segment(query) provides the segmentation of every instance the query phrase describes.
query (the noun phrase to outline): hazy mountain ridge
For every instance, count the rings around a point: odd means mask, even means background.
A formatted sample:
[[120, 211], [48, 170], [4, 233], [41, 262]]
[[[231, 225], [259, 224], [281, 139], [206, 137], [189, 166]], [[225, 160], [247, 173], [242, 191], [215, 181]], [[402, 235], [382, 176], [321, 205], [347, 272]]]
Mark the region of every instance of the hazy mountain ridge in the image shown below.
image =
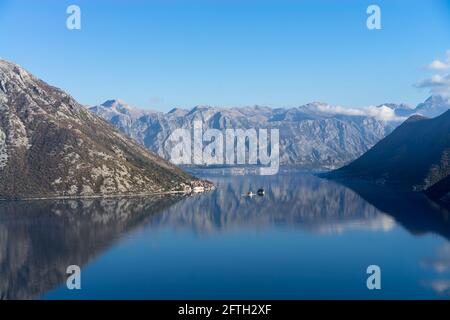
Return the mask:
[[150, 193], [189, 190], [192, 186], [204, 183], [192, 177], [166, 161], [153, 154], [118, 131], [112, 126], [76, 102], [71, 96], [59, 89], [51, 86], [34, 76], [19, 66], [0, 59], [0, 198], [15, 198], [106, 195]]
[[104, 118], [120, 130], [163, 158], [170, 160], [170, 152], [173, 145], [167, 141], [170, 133], [179, 128], [192, 129], [194, 120], [201, 120], [204, 128], [226, 129], [231, 128], [247, 129], [252, 128], [276, 128], [280, 130], [280, 164], [302, 167], [306, 169], [334, 169], [344, 165], [357, 158], [383, 138], [408, 117], [415, 114], [431, 117], [441, 114], [450, 108], [448, 99], [438, 96], [432, 96], [414, 108], [405, 104], [388, 103], [373, 107], [357, 109], [332, 106], [318, 101], [294, 108], [272, 108], [261, 106], [230, 108], [203, 106], [197, 106], [190, 110], [175, 108], [166, 113], [156, 111], [135, 109], [121, 100], [111, 100], [89, 109]]
[[367, 150], [387, 134], [391, 132], [397, 124], [361, 114], [338, 114], [333, 110], [327, 110], [328, 105], [316, 102], [296, 108], [286, 109], [281, 108], [273, 109], [268, 107], [258, 106], [238, 108], [226, 108], [203, 106], [198, 106], [190, 110], [174, 109], [167, 113], [151, 111], [138, 111], [132, 107], [133, 113], [127, 108], [111, 108], [111, 104], [116, 106], [122, 102], [116, 100], [115, 103], [108, 102], [101, 105], [89, 108], [94, 112], [143, 145], [164, 158], [169, 160], [172, 145], [167, 141], [172, 131], [179, 128], [192, 129], [194, 120], [202, 121], [204, 129], [213, 128], [222, 130], [227, 128], [240, 129], [276, 128], [280, 130], [280, 165], [293, 165], [311, 169], [328, 169], [338, 167], [354, 159]]

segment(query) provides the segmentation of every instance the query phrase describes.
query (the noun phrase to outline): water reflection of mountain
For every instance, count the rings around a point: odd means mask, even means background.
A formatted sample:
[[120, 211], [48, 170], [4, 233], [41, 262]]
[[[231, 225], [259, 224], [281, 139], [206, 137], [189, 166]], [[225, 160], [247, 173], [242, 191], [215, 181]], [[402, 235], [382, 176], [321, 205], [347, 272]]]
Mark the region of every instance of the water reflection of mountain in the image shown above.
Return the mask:
[[[191, 229], [199, 233], [223, 232], [239, 228], [261, 228], [279, 225], [302, 228], [317, 232], [339, 231], [345, 228], [365, 228], [388, 229], [393, 226], [393, 220], [382, 212], [361, 198], [357, 193], [339, 184], [310, 175], [296, 175], [227, 177], [218, 179], [211, 178], [218, 187], [214, 193], [186, 199], [176, 204], [163, 213], [152, 218], [152, 226], [167, 226]], [[267, 191], [264, 197], [257, 196], [252, 198], [242, 196], [249, 191], [255, 192], [262, 187]]]
[[404, 191], [393, 189], [387, 187], [356, 180], [341, 180], [340, 183], [351, 189], [360, 196], [363, 200], [372, 205], [379, 210], [386, 213], [395, 218], [396, 221], [413, 234], [423, 234], [431, 232], [442, 236], [450, 241], [450, 212], [445, 208], [432, 201], [427, 197], [421, 193]]
[[165, 209], [179, 199], [171, 197], [147, 199], [110, 199], [51, 201], [9, 202], [0, 202], [0, 299], [24, 299], [35, 298], [57, 285], [64, 283], [67, 276], [65, 272], [68, 265], [74, 264], [82, 266], [110, 246], [125, 233], [129, 232], [148, 222], [152, 215]]
[[[371, 204], [379, 210], [386, 212], [391, 216], [406, 229], [413, 234], [418, 235], [429, 233], [438, 234], [450, 241], [450, 212], [445, 208], [432, 201], [423, 194], [392, 189], [362, 181], [348, 179], [339, 181], [358, 194], [366, 201]], [[450, 294], [450, 280], [447, 275], [450, 269], [450, 248], [449, 243], [446, 243], [433, 254], [435, 255], [423, 260], [421, 264], [423, 268], [436, 272], [432, 277], [421, 281], [422, 285], [433, 290], [440, 296], [444, 296], [448, 297]]]
[[[213, 236], [217, 233], [251, 230], [265, 230], [277, 226], [302, 229], [314, 232], [338, 232], [350, 229], [366, 229], [389, 230], [397, 222], [415, 234], [434, 232], [450, 239], [450, 224], [448, 212], [418, 194], [401, 195], [387, 190], [351, 184], [347, 186], [309, 175], [291, 175], [212, 178], [218, 188], [213, 192], [182, 199], [178, 198], [69, 200], [63, 201], [0, 202], [0, 299], [21, 299], [38, 297], [52, 288], [63, 283], [66, 278], [65, 270], [68, 265], [75, 264], [83, 266], [110, 247], [125, 234], [143, 226], [150, 229], [169, 228]], [[266, 190], [266, 196], [250, 198], [242, 196], [248, 191], [255, 191], [261, 187]]]

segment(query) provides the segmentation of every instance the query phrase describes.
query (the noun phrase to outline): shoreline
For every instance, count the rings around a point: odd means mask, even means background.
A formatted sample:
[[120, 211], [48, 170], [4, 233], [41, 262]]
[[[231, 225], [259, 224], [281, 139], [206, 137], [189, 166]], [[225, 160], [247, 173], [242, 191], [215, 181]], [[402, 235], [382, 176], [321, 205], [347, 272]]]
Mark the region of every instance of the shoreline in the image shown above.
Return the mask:
[[154, 196], [162, 196], [181, 195], [190, 196], [194, 195], [208, 192], [212, 191], [216, 188], [214, 186], [213, 188], [199, 192], [173, 191], [164, 192], [146, 193], [124, 194], [98, 195], [86, 195], [64, 196], [58, 196], [38, 197], [16, 198], [0, 198], [0, 201], [7, 201], [16, 202], [25, 201], [48, 200], [74, 200], [93, 199], [97, 199], [128, 198], [138, 198]]

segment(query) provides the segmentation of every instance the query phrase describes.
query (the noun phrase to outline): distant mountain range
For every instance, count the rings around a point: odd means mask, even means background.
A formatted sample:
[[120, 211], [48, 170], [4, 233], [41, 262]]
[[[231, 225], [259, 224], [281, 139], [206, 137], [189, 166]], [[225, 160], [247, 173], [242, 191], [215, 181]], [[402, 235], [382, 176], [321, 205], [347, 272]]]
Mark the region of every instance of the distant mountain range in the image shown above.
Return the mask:
[[346, 164], [360, 156], [388, 134], [410, 115], [418, 113], [427, 116], [434, 116], [442, 113], [450, 108], [449, 101], [439, 96], [433, 96], [415, 108], [402, 104], [386, 104], [375, 107], [361, 109], [337, 107], [317, 102], [308, 104], [295, 108], [271, 108], [259, 106], [236, 108], [224, 108], [205, 106], [197, 106], [190, 110], [174, 109], [167, 113], [149, 110], [139, 110], [120, 100], [111, 100], [88, 109], [111, 123], [121, 131], [160, 156], [170, 161], [171, 144], [167, 143], [171, 132], [179, 128], [192, 129], [194, 120], [201, 120], [204, 128], [226, 129], [275, 128], [280, 129], [280, 165], [295, 166], [307, 169], [319, 169], [323, 170], [334, 169]]
[[83, 196], [153, 193], [189, 190], [196, 186], [210, 187], [209, 183], [198, 180], [161, 158], [155, 155], [118, 131], [114, 127], [79, 104], [68, 94], [38, 79], [19, 66], [0, 59], [0, 198], [23, 198]]
[[342, 178], [355, 178], [367, 180], [380, 184], [384, 184], [417, 191], [424, 191], [433, 198], [444, 201], [450, 201], [450, 109], [436, 118], [430, 119], [417, 115], [411, 117], [397, 128], [389, 135], [378, 143], [361, 157], [344, 167], [327, 174], [326, 176]]
[[[317, 102], [294, 108], [271, 108], [260, 106], [233, 108], [198, 106], [190, 110], [174, 109], [167, 113], [136, 109], [119, 100], [111, 100], [87, 110], [66, 93], [38, 79], [19, 66], [0, 59], [0, 198], [64, 197], [189, 191], [198, 186], [210, 189], [211, 183], [198, 180], [142, 147], [142, 145], [168, 160], [171, 150], [166, 140], [174, 130], [181, 128], [191, 129], [195, 120], [201, 120], [205, 128], [238, 129], [278, 128], [280, 132], [280, 163], [307, 169], [334, 169], [349, 163], [370, 149], [365, 155], [350, 165], [336, 172], [353, 176], [363, 176], [392, 184], [404, 185], [442, 197], [448, 196], [448, 136], [449, 100], [434, 95], [414, 108], [401, 104], [387, 104], [363, 109], [345, 108]], [[433, 117], [442, 113], [438, 118], [428, 120], [416, 114]], [[133, 139], [127, 137], [114, 128], [115, 127]], [[409, 115], [414, 115], [402, 124]]]

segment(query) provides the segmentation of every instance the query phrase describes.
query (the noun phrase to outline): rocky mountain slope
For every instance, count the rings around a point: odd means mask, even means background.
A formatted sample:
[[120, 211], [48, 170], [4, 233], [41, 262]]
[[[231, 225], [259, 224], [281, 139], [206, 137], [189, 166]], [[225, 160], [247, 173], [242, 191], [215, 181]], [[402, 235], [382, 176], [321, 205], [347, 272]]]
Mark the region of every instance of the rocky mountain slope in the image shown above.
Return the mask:
[[35, 77], [19, 66], [0, 59], [0, 198], [25, 198], [71, 196], [87, 196], [166, 192], [184, 190], [189, 191], [193, 186], [202, 185], [209, 189], [210, 184], [193, 178], [168, 162], [153, 154], [118, 131], [114, 127], [79, 104], [69, 95]]
[[431, 119], [416, 115], [411, 117], [385, 138], [358, 159], [348, 165], [329, 174], [333, 177], [350, 177], [368, 180], [383, 184], [391, 185], [418, 191], [426, 191], [439, 199], [443, 199], [449, 196], [450, 190], [448, 180], [450, 173], [450, 110], [438, 117]]
[[[346, 110], [342, 108], [335, 108], [323, 103], [312, 103], [297, 108], [285, 109], [281, 108], [275, 109], [259, 106], [240, 108], [223, 108], [204, 106], [197, 106], [191, 110], [179, 109], [174, 109], [167, 113], [152, 111], [138, 110], [119, 100], [111, 100], [89, 109], [104, 118], [123, 132], [162, 157], [169, 160], [172, 146], [168, 141], [169, 136], [174, 130], [179, 128], [192, 129], [194, 120], [202, 121], [204, 129], [213, 128], [222, 130], [227, 128], [240, 129], [276, 128], [280, 130], [280, 164], [297, 166], [307, 169], [331, 169], [336, 168], [356, 158], [393, 130], [400, 120], [389, 107], [383, 106], [373, 109], [373, 116], [358, 110]], [[384, 113], [388, 113], [391, 117], [387, 119], [382, 118]]]

